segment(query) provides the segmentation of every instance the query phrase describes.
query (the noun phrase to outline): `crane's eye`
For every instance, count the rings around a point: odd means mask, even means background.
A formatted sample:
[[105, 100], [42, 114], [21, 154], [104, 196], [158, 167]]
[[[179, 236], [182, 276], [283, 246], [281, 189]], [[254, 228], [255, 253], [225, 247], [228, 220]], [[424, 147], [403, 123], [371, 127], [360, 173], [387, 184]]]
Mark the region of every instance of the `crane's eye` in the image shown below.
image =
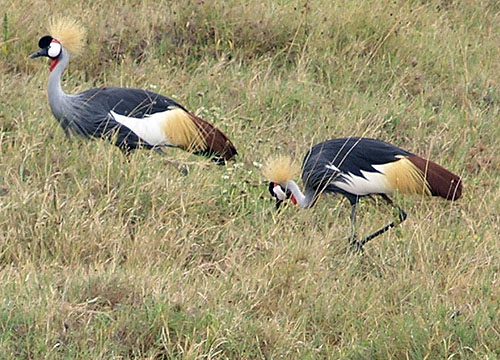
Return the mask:
[[52, 41], [48, 49], [48, 56], [51, 58], [57, 58], [61, 53], [62, 48], [60, 43], [53, 41]]

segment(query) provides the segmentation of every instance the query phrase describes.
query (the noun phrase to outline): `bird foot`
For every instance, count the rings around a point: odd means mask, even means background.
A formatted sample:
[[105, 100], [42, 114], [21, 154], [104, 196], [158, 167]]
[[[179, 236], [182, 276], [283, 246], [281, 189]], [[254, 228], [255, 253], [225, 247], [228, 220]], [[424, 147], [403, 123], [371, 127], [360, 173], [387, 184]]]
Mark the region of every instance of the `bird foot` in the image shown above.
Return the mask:
[[356, 253], [364, 253], [363, 243], [359, 241], [355, 241], [350, 243], [351, 247], [351, 250]]
[[357, 237], [354, 233], [354, 235], [350, 237], [349, 242], [351, 250], [356, 253], [360, 253], [364, 252], [364, 247], [363, 249], [364, 242], [360, 241], [357, 240]]

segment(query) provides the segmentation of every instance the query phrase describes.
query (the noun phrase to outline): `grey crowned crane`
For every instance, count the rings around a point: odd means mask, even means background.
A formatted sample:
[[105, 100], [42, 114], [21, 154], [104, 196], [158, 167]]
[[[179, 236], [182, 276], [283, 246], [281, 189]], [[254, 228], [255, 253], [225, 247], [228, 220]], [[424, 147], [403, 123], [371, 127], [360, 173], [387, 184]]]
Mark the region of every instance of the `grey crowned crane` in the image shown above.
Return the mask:
[[[279, 157], [269, 160], [263, 169], [264, 176], [270, 181], [269, 191], [276, 200], [277, 209], [283, 201], [289, 199], [302, 208], [311, 208], [322, 193], [338, 193], [346, 197], [351, 205], [351, 244], [359, 250], [369, 241], [404, 221], [408, 215], [402, 209], [393, 203], [389, 196], [397, 191], [403, 194], [417, 194], [439, 196], [448, 200], [458, 200], [462, 195], [462, 181], [459, 177], [433, 162], [422, 158], [388, 143], [368, 138], [343, 138], [323, 142], [312, 147], [305, 157], [302, 166], [302, 179], [305, 189], [304, 194], [293, 179], [297, 171], [289, 157]], [[360, 240], [356, 237], [356, 211], [359, 200], [363, 197], [377, 195], [398, 211], [398, 219]]]
[[75, 134], [85, 138], [101, 138], [111, 141], [126, 153], [139, 148], [154, 149], [160, 152], [163, 147], [178, 147], [196, 154], [210, 156], [221, 164], [237, 155], [236, 149], [226, 135], [209, 123], [198, 117], [170, 98], [145, 90], [129, 88], [94, 88], [75, 95], [69, 95], [64, 92], [61, 85], [61, 78], [72, 57], [80, 53], [84, 45], [85, 29], [74, 20], [64, 19], [51, 23], [49, 29], [50, 35], [43, 36], [39, 41], [40, 50], [30, 56], [31, 58], [46, 57], [50, 58], [50, 72], [48, 84], [48, 99], [53, 114], [60, 124], [67, 136]]

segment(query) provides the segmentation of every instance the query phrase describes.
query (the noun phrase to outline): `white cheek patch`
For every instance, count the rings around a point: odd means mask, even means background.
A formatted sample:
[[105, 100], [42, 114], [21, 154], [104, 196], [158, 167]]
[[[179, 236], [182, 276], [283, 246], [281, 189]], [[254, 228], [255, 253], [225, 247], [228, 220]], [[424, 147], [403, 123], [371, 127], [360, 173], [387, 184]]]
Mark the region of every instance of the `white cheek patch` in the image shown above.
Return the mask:
[[50, 45], [48, 51], [48, 53], [49, 57], [54, 58], [55, 58], [60, 55], [62, 47], [61, 48], [61, 44], [58, 43], [53, 41]]
[[276, 195], [279, 200], [283, 201], [287, 199], [286, 194], [281, 188], [279, 185], [278, 185], [273, 188], [273, 191]]

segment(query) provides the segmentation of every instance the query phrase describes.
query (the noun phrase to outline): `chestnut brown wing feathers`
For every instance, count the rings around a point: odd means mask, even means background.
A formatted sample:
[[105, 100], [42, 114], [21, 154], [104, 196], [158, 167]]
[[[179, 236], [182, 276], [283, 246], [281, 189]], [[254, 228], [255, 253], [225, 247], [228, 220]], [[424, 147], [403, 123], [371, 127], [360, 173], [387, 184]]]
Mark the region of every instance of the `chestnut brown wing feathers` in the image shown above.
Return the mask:
[[198, 128], [206, 143], [206, 148], [203, 150], [195, 152], [198, 154], [209, 155], [215, 156], [217, 159], [226, 161], [232, 159], [237, 153], [236, 149], [232, 143], [224, 133], [209, 123], [193, 114], [190, 113], [189, 116]]
[[460, 198], [462, 193], [462, 183], [461, 178], [435, 163], [415, 155], [408, 156], [408, 158], [415, 166], [421, 170], [424, 175], [426, 180], [429, 185], [432, 195], [442, 197], [448, 200], [456, 200]]

